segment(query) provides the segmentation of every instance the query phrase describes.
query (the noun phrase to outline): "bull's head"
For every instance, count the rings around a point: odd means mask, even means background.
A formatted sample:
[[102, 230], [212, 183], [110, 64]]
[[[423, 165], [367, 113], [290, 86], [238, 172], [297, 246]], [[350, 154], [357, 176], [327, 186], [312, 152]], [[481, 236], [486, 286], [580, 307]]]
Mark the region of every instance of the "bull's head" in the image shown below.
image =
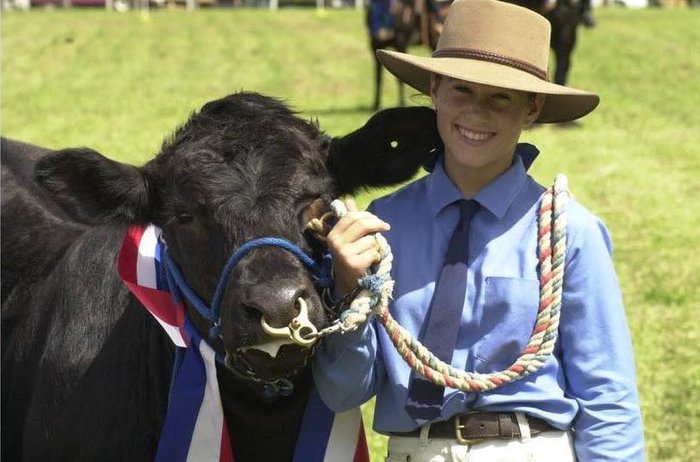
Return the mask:
[[[320, 264], [325, 248], [305, 227], [308, 222], [327, 213], [332, 199], [364, 187], [391, 185], [409, 179], [439, 142], [433, 110], [425, 108], [390, 109], [376, 114], [364, 127], [345, 137], [333, 139], [323, 134], [315, 123], [302, 120], [277, 100], [251, 93], [239, 93], [206, 104], [166, 141], [158, 155], [141, 168], [114, 162], [89, 149], [67, 149], [38, 163], [36, 176], [77, 221], [95, 224], [107, 223], [154, 224], [161, 228], [170, 255], [195, 293], [208, 304], [212, 300], [221, 273], [231, 255], [249, 241], [263, 237], [283, 238]], [[310, 270], [291, 251], [273, 246], [264, 246], [247, 252], [224, 276], [220, 315], [210, 320], [188, 305], [192, 322], [235, 373], [268, 385], [291, 377], [306, 364], [311, 353], [310, 345], [274, 335], [298, 322], [312, 330], [325, 327], [334, 315], [322, 304]], [[216, 335], [208, 337], [213, 323], [218, 324]]]

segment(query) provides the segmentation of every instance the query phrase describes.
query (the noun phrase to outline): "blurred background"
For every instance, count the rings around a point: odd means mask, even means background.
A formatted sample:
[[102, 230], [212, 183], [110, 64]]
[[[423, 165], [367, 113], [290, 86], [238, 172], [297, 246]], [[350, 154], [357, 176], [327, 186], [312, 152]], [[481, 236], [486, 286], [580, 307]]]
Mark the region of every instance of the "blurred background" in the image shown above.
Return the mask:
[[[327, 133], [340, 136], [362, 125], [374, 111], [374, 66], [363, 0], [189, 0], [2, 0], [1, 39], [1, 135], [52, 148], [87, 145], [115, 159], [140, 165], [156, 154], [163, 139], [205, 102], [243, 89], [282, 98], [305, 118], [316, 118]], [[696, 461], [700, 452], [700, 258], [695, 252], [700, 240], [700, 8], [693, 8], [700, 0], [613, 0], [592, 3], [595, 27], [580, 26], [567, 83], [601, 94], [601, 106], [576, 126], [540, 126], [524, 133], [523, 140], [538, 145], [543, 152], [531, 172], [541, 183], [549, 184], [557, 172], [567, 173], [573, 194], [607, 223], [613, 236], [615, 264], [623, 291], [637, 358], [638, 376], [649, 461]], [[382, 107], [399, 104], [397, 82], [384, 71]], [[373, 461], [382, 461], [387, 439], [370, 431]], [[407, 105], [429, 105], [429, 100], [406, 87]], [[384, 191], [370, 191], [357, 197], [362, 206]], [[428, 46], [415, 44], [410, 52], [429, 55]], [[364, 406], [368, 431], [373, 407], [372, 401]]]

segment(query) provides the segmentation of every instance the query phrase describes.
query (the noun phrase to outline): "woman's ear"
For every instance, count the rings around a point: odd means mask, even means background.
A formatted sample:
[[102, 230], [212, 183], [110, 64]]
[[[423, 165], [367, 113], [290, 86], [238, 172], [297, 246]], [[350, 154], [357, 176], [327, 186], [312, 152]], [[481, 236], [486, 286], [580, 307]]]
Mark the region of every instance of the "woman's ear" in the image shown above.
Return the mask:
[[525, 127], [529, 127], [529, 126], [536, 121], [539, 116], [545, 101], [545, 95], [537, 93], [532, 96], [529, 100], [529, 111], [525, 118], [524, 123]]

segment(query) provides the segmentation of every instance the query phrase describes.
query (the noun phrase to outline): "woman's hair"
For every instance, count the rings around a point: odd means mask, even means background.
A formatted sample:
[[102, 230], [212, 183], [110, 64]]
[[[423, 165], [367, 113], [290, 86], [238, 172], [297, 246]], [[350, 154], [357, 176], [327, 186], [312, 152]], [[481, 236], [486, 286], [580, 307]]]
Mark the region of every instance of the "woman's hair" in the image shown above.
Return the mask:
[[[443, 77], [448, 77], [438, 73], [433, 72], [432, 74], [431, 72], [431, 79], [435, 79], [436, 83], [440, 83], [439, 82], [442, 78]], [[532, 101], [536, 97], [537, 93], [520, 90], [512, 90], [515, 91], [520, 91], [526, 94], [528, 98]], [[454, 80], [458, 80], [460, 79], [456, 79]]]

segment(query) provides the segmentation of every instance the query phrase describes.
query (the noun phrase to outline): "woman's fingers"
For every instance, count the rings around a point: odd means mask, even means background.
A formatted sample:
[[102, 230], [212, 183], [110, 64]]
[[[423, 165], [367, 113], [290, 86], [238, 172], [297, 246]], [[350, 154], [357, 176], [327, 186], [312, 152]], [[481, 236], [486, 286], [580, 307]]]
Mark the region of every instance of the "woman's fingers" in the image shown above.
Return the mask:
[[389, 231], [389, 225], [371, 213], [358, 211], [354, 201], [346, 199], [345, 203], [348, 213], [332, 228], [327, 237], [328, 248], [333, 257], [333, 263], [337, 289], [343, 294], [348, 293], [357, 285], [357, 280], [366, 274], [371, 265], [380, 261], [381, 256], [379, 247], [374, 236], [375, 233]]
[[342, 246], [339, 253], [346, 259], [348, 260], [356, 256], [367, 256], [369, 254], [373, 255], [378, 254], [378, 246], [376, 240], [373, 235], [367, 235], [355, 241]]
[[354, 212], [358, 211], [358, 209], [355, 201], [352, 198], [348, 198], [344, 200], [344, 203], [348, 212]]
[[[369, 244], [363, 240], [354, 246], [346, 246], [342, 248], [338, 254], [333, 255], [333, 270], [336, 283], [336, 288], [342, 297], [347, 294], [357, 287], [357, 281], [367, 274], [368, 270], [373, 264], [377, 263], [381, 260], [381, 256], [378, 245], [370, 243]], [[365, 236], [373, 242], [375, 242], [374, 236]]]
[[354, 242], [369, 234], [388, 231], [391, 227], [385, 222], [368, 212], [351, 212], [341, 219], [328, 234], [327, 239], [339, 246]]
[[355, 201], [350, 198], [344, 200], [347, 211], [347, 213], [343, 218], [338, 221], [329, 234], [330, 239], [336, 238], [341, 245], [345, 243], [353, 242], [369, 234], [388, 231], [390, 228], [389, 224], [383, 221], [371, 213], [366, 211], [358, 211]]

